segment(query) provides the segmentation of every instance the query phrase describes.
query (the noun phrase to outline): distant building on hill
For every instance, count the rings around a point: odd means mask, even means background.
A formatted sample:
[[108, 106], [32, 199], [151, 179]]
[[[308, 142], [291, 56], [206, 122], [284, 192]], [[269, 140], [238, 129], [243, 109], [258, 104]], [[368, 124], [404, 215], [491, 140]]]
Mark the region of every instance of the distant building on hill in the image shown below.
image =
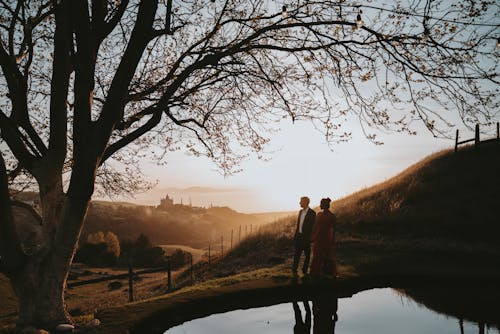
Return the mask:
[[199, 207], [193, 206], [192, 203], [191, 196], [189, 196], [189, 204], [184, 204], [184, 201], [182, 197], [180, 199], [180, 203], [176, 204], [174, 204], [174, 200], [167, 194], [164, 199], [160, 199], [160, 205], [158, 205], [155, 209], [165, 211], [170, 210], [187, 209], [191, 208], [192, 209], [202, 209]]
[[172, 197], [171, 199], [167, 193], [166, 197], [160, 200], [160, 204], [157, 208], [161, 210], [168, 210], [168, 209], [173, 207], [174, 206], [173, 199]]

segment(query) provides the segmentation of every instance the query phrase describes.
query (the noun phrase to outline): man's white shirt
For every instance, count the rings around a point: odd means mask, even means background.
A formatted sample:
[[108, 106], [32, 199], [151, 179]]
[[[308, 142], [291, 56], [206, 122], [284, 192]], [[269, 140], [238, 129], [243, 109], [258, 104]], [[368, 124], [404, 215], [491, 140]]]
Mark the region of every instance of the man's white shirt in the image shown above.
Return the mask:
[[305, 219], [305, 217], [309, 209], [309, 207], [306, 208], [301, 210], [300, 214], [299, 223], [299, 227], [298, 232], [301, 233], [302, 233], [303, 224]]

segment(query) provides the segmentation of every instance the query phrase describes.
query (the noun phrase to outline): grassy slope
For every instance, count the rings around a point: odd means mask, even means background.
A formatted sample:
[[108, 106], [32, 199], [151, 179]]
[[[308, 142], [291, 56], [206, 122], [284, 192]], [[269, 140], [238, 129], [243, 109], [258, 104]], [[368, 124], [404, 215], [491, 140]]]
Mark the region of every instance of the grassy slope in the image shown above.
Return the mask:
[[[499, 221], [496, 206], [500, 201], [500, 143], [493, 143], [482, 147], [479, 154], [470, 148], [465, 148], [456, 155], [449, 151], [441, 152], [427, 158], [386, 182], [361, 191], [332, 203], [334, 211], [339, 217], [337, 252], [340, 264], [340, 274], [343, 281], [359, 277], [415, 277], [424, 275], [433, 278], [452, 277], [457, 278], [500, 277], [500, 248], [498, 244]], [[293, 281], [289, 271], [290, 264], [291, 240], [285, 238], [294, 224], [292, 218], [275, 224], [273, 228], [286, 234], [274, 238], [268, 236], [258, 237], [242, 243], [224, 258], [216, 262], [208, 274], [195, 275], [196, 285], [150, 301], [136, 303], [101, 312], [101, 316], [106, 326], [100, 332], [118, 332], [163, 308], [174, 309], [177, 303], [184, 303], [243, 289], [290, 285]], [[275, 266], [274, 261], [282, 263]]]
[[448, 237], [460, 240], [499, 241], [500, 223], [500, 215], [494, 209], [500, 201], [500, 141], [481, 146], [480, 153], [470, 147], [464, 149], [455, 155], [451, 150], [437, 153], [412, 166], [397, 176], [385, 182], [358, 192], [331, 204], [343, 224], [338, 228], [348, 231], [359, 231], [389, 234], [397, 233], [412, 236], [433, 236]]

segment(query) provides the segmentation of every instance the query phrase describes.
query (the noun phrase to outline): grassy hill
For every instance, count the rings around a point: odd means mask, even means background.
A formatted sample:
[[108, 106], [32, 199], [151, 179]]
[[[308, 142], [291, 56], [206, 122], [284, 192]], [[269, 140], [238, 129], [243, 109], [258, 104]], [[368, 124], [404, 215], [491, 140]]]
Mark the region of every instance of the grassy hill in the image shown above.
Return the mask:
[[470, 146], [462, 149], [456, 154], [451, 150], [440, 152], [430, 156], [383, 183], [362, 190], [332, 203], [332, 208], [339, 218], [339, 229], [349, 232], [357, 232], [387, 234], [405, 234], [409, 236], [436, 236], [470, 240], [500, 241], [500, 214], [497, 209], [500, 198], [500, 141], [482, 145], [479, 151]]

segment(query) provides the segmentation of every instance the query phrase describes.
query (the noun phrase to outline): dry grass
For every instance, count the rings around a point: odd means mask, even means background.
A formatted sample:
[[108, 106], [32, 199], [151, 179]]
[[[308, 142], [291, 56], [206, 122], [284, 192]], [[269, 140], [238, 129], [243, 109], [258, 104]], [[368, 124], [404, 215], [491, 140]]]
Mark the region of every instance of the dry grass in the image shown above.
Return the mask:
[[[385, 182], [363, 190], [331, 204], [339, 219], [336, 249], [340, 265], [339, 274], [343, 278], [401, 275], [418, 276], [424, 275], [450, 277], [500, 277], [500, 250], [499, 243], [500, 227], [497, 206], [500, 201], [500, 145], [498, 142], [482, 147], [479, 153], [470, 148], [462, 149], [457, 156], [450, 151], [436, 153]], [[188, 270], [174, 277], [175, 292], [164, 296], [165, 277], [152, 275], [136, 285], [136, 297], [152, 299], [103, 312], [106, 321], [119, 332], [132, 322], [181, 298], [195, 299], [217, 289], [238, 289], [244, 284], [255, 287], [289, 283], [291, 279], [290, 269], [293, 246], [291, 238], [295, 217], [289, 217], [274, 223], [260, 233], [245, 239], [222, 258], [215, 259], [210, 267], [204, 262], [196, 263], [193, 283]], [[126, 287], [110, 293], [107, 289], [107, 283], [67, 291], [69, 308], [80, 308], [81, 313], [92, 313], [96, 305], [102, 310], [127, 301], [128, 296]], [[0, 320], [6, 319], [4, 315], [15, 313], [15, 304], [12, 299], [1, 298]], [[0, 291], [3, 297], [7, 282], [0, 277]]]
[[494, 209], [500, 201], [500, 153], [500, 140], [483, 146], [479, 152], [470, 147], [464, 148], [456, 155], [450, 150], [440, 152], [430, 156], [385, 182], [360, 191], [332, 203], [332, 209], [339, 218], [339, 232], [351, 233], [376, 234], [387, 236], [394, 235], [404, 235], [414, 237], [436, 237], [466, 240], [476, 240], [486, 242], [499, 242], [496, 236], [500, 234], [499, 214]]
[[165, 251], [167, 255], [169, 255], [177, 249], [180, 249], [193, 255], [193, 262], [197, 262], [201, 260], [204, 255], [206, 251], [202, 249], [190, 247], [190, 246], [171, 244], [167, 245], [158, 245]]
[[[70, 314], [77, 316], [88, 314], [92, 314], [97, 310], [111, 307], [128, 303], [129, 294], [128, 291], [128, 279], [116, 280], [122, 284], [122, 287], [115, 290], [108, 289], [108, 285], [111, 281], [104, 282], [75, 287], [66, 290], [66, 300]], [[166, 291], [167, 282], [166, 273], [151, 273], [153, 274], [142, 275], [139, 279], [134, 281], [134, 300], [141, 300], [153, 297]]]

